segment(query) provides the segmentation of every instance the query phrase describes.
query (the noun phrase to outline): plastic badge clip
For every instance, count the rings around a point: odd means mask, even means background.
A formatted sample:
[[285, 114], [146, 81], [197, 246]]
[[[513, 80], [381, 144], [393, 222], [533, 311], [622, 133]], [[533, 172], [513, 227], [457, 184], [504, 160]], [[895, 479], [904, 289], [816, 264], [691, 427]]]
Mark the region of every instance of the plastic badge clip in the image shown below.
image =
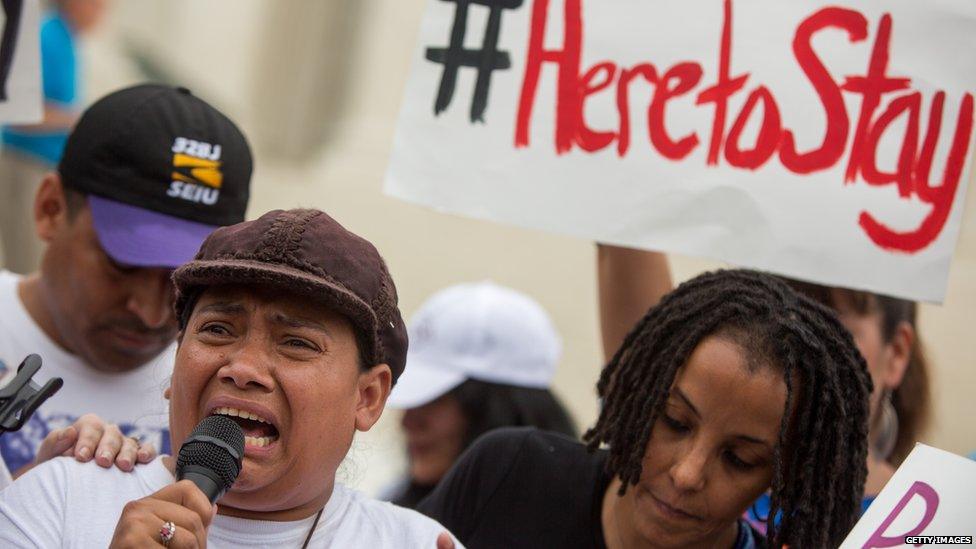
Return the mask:
[[10, 431], [19, 430], [41, 404], [57, 392], [63, 385], [62, 379], [57, 377], [48, 380], [43, 386], [39, 386], [31, 379], [40, 369], [42, 362], [41, 358], [36, 354], [31, 354], [26, 357], [18, 368], [18, 372], [5, 387], [0, 388], [0, 434]]

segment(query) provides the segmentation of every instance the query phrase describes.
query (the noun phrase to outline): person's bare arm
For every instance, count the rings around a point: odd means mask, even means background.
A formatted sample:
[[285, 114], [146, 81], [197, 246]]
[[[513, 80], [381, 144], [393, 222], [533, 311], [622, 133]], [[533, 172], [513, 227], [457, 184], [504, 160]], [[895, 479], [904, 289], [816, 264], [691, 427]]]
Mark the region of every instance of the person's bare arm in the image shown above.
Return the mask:
[[598, 288], [601, 330], [605, 360], [610, 360], [634, 325], [645, 315], [647, 311], [672, 289], [671, 274], [666, 254], [597, 243]]
[[44, 103], [44, 116], [41, 122], [36, 124], [22, 125], [15, 125], [11, 127], [19, 132], [28, 133], [49, 133], [57, 131], [70, 131], [74, 124], [78, 118], [78, 113], [59, 104], [50, 102]]

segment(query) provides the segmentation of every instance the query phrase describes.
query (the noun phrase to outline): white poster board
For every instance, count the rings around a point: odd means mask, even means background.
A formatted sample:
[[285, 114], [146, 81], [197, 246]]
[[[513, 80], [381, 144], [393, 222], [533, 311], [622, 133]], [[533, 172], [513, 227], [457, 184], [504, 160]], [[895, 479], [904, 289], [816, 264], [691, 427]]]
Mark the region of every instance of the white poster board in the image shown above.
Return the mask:
[[18, 2], [5, 2], [0, 8], [0, 80], [0, 123], [27, 124], [40, 122], [43, 117], [43, 95], [42, 90], [39, 31], [40, 27], [40, 9], [39, 0], [22, 0]]
[[429, 0], [404, 98], [385, 188], [387, 194], [439, 210], [617, 244], [709, 257], [804, 279], [928, 301], [942, 301], [961, 219], [973, 148], [973, 94], [976, 89], [976, 2], [965, 0], [806, 1], [758, 0]]
[[918, 443], [854, 528], [841, 547], [845, 549], [860, 549], [913, 546], [917, 544], [972, 544], [976, 538], [976, 461]]

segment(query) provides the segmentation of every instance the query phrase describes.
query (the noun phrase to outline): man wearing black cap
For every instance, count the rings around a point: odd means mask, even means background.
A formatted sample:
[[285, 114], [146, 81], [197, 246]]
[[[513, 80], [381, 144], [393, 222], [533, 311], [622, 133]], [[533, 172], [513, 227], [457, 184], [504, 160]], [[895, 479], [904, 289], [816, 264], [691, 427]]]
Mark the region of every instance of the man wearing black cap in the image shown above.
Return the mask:
[[48, 431], [71, 424], [80, 413], [91, 412], [119, 425], [126, 434], [148, 440], [167, 452], [165, 404], [159, 396], [172, 368], [172, 344], [178, 329], [173, 310], [172, 270], [192, 258], [207, 235], [217, 227], [243, 221], [253, 160], [243, 134], [227, 117], [183, 88], [143, 85], [120, 90], [99, 100], [84, 113], [68, 140], [58, 170], [45, 176], [33, 207], [36, 232], [47, 245], [39, 271], [23, 277], [0, 271], [0, 360], [10, 368], [32, 352], [40, 354], [45, 364], [40, 374], [64, 378], [64, 388], [47, 402], [21, 431], [0, 438], [0, 449], [11, 471], [29, 462]]

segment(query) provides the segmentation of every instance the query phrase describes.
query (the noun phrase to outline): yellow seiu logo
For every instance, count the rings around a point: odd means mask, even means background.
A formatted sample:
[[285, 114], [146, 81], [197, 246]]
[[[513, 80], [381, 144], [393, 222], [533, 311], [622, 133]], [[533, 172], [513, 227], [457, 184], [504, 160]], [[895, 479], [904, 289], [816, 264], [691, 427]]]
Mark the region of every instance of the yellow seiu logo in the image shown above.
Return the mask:
[[220, 157], [221, 151], [220, 145], [212, 145], [208, 143], [181, 137], [177, 137], [172, 147], [173, 157], [173, 168], [170, 186], [167, 192], [167, 196], [176, 197], [192, 202], [210, 205], [215, 204], [218, 198], [223, 179]]

